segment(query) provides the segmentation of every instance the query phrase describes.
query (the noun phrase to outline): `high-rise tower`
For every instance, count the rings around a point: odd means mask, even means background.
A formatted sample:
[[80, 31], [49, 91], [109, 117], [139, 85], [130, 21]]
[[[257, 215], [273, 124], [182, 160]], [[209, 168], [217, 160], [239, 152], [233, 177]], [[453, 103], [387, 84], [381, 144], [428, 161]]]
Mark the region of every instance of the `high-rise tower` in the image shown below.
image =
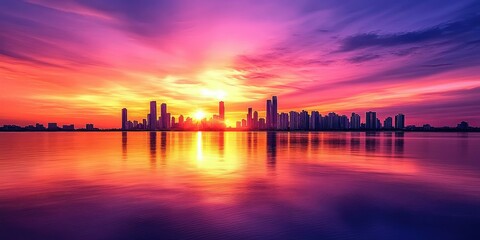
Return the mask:
[[272, 104], [271, 100], [267, 100], [266, 103], [266, 127], [267, 129], [271, 129], [272, 125], [272, 116], [271, 118], [272, 112]]
[[127, 110], [128, 109], [124, 108], [122, 110], [122, 130], [127, 130], [127, 120], [128, 122], [127, 114]]
[[372, 112], [370, 111], [366, 113], [366, 129], [369, 130], [373, 130], [377, 128], [377, 121], [376, 112]]
[[167, 105], [166, 103], [162, 103], [161, 106], [161, 129], [165, 129], [164, 130], [168, 128], [169, 118], [167, 115]]
[[221, 101], [219, 103], [219, 114], [220, 120], [224, 121], [225, 119], [225, 110], [224, 103], [225, 102]]
[[272, 129], [276, 130], [277, 129], [278, 107], [277, 96], [273, 96], [272, 99], [271, 119], [271, 125]]
[[405, 127], [405, 115], [400, 113], [401, 114], [396, 115], [395, 118], [395, 128], [401, 130], [403, 130]]
[[253, 128], [253, 112], [252, 108], [248, 108], [247, 119], [247, 127], [251, 129]]
[[152, 130], [156, 130], [157, 114], [157, 110], [156, 101], [152, 101], [150, 102], [150, 106], [149, 123], [148, 121], [149, 129]]

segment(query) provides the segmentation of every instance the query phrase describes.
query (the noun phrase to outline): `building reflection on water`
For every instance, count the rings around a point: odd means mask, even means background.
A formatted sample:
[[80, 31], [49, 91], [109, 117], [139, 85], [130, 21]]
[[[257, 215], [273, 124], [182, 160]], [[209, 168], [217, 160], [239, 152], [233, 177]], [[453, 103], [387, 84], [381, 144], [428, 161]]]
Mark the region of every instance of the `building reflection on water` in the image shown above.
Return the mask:
[[149, 132], [149, 142], [150, 162], [152, 167], [156, 165], [156, 161], [157, 155], [156, 157], [157, 145], [157, 133], [155, 132]]
[[160, 156], [161, 164], [164, 165], [166, 164], [167, 156], [167, 132], [163, 132], [165, 131], [161, 132], [160, 133]]
[[[177, 164], [179, 159], [189, 161], [193, 160], [200, 168], [232, 170], [244, 164], [240, 164], [244, 159], [252, 163], [257, 163], [264, 159], [267, 169], [275, 170], [278, 159], [296, 159], [300, 156], [309, 158], [313, 161], [330, 161], [329, 157], [336, 155], [351, 154], [369, 156], [386, 156], [402, 158], [405, 150], [404, 133], [400, 132], [364, 132], [336, 133], [300, 132], [296, 133], [280, 132], [159, 132], [148, 132], [148, 154], [152, 168], [160, 161], [162, 166], [166, 166], [171, 160], [173, 165]], [[122, 159], [126, 160], [128, 155], [134, 154], [138, 150], [131, 148], [128, 152], [128, 144], [138, 142], [142, 133], [133, 133], [121, 132]], [[157, 134], [161, 136], [157, 143]]]
[[391, 132], [386, 132], [384, 133], [383, 134], [383, 141], [384, 151], [386, 155], [392, 155], [393, 149], [393, 133]]
[[361, 140], [360, 138], [362, 133], [358, 132], [353, 132], [351, 133], [350, 134], [350, 144], [351, 152], [359, 153], [358, 152], [360, 151]]
[[127, 159], [127, 152], [128, 136], [126, 131], [124, 131], [123, 130], [121, 139], [122, 141], [122, 159], [125, 160]]
[[365, 135], [365, 151], [368, 152], [374, 152], [376, 151], [378, 147], [378, 143], [377, 138], [379, 136], [379, 132], [366, 132]]
[[[225, 132], [221, 131], [222, 132], [218, 132], [218, 147], [220, 156], [224, 156], [225, 152]], [[222, 160], [223, 162], [223, 157], [221, 158]]]
[[267, 165], [270, 169], [274, 169], [275, 167], [277, 155], [277, 132], [267, 132], [266, 140], [267, 158]]
[[395, 153], [397, 157], [402, 157], [404, 152], [404, 132], [395, 132]]

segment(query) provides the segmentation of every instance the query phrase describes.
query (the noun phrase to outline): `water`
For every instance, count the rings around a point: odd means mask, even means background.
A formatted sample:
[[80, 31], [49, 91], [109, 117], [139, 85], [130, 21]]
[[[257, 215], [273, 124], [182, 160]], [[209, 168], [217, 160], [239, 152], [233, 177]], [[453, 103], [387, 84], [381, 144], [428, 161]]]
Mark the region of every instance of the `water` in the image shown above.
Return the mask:
[[270, 239], [480, 239], [480, 133], [276, 133], [254, 132], [90, 132], [57, 132], [53, 133], [0, 133], [0, 239]]

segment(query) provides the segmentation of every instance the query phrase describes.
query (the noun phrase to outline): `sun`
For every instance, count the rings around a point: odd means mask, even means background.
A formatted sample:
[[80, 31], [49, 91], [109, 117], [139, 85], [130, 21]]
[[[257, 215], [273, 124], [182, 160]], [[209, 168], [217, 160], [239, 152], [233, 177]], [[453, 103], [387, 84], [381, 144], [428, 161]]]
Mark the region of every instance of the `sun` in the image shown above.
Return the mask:
[[197, 120], [201, 120], [205, 118], [206, 115], [205, 112], [204, 112], [201, 110], [197, 110], [194, 114], [194, 118]]

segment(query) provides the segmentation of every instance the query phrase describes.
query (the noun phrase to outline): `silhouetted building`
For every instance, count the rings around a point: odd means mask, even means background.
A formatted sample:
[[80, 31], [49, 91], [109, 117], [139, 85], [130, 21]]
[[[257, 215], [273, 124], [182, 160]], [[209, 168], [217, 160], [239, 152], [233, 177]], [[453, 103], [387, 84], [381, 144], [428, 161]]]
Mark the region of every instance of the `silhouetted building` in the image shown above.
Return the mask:
[[377, 121], [376, 112], [372, 112], [370, 111], [366, 113], [366, 120], [365, 125], [366, 123], [366, 129], [369, 130], [373, 130], [377, 128]]
[[253, 116], [253, 125], [254, 129], [258, 129], [259, 127], [259, 121], [258, 112], [256, 111], [254, 111]]
[[127, 125], [126, 124], [128, 120], [127, 115], [127, 110], [128, 109], [124, 108], [122, 110], [122, 130], [126, 130], [127, 129]]
[[74, 124], [70, 124], [68, 125], [64, 125], [62, 126], [62, 130], [72, 131], [75, 130]]
[[310, 130], [319, 130], [321, 126], [320, 125], [320, 120], [321, 116], [319, 112], [317, 111], [312, 111], [311, 113], [310, 122], [309, 126]]
[[259, 129], [263, 129], [262, 130], [266, 129], [266, 120], [263, 118], [259, 118]]
[[185, 116], [181, 115], [180, 114], [178, 124], [180, 128], [183, 128], [184, 124], [184, 117]]
[[253, 115], [252, 108], [248, 108], [247, 119], [247, 126], [248, 128], [253, 129]]
[[271, 129], [272, 125], [272, 104], [271, 100], [267, 100], [266, 103], [266, 127], [269, 129]]
[[157, 108], [156, 101], [151, 101], [150, 104], [150, 111], [148, 124], [149, 126], [149, 130], [156, 130], [157, 114]]
[[309, 115], [307, 111], [303, 110], [302, 110], [299, 115], [299, 126], [298, 126], [300, 130], [308, 130], [309, 128]]
[[289, 124], [289, 118], [288, 113], [280, 113], [279, 116], [277, 128], [279, 130], [288, 130]]
[[47, 128], [48, 126], [48, 130], [59, 130], [57, 123], [48, 123]]
[[340, 119], [338, 115], [334, 112], [330, 112], [326, 117], [326, 124], [327, 122], [326, 128], [332, 130], [336, 130], [340, 129]]
[[460, 122], [462, 123], [457, 124], [457, 129], [463, 130], [467, 130], [469, 128], [469, 124], [465, 121]]
[[168, 129], [169, 116], [168, 118], [167, 113], [167, 105], [166, 103], [162, 103], [161, 106], [161, 123], [160, 128], [163, 129]]
[[165, 123], [165, 128], [163, 129], [170, 129], [171, 127], [171, 113], [167, 113], [164, 121]]
[[277, 96], [273, 96], [272, 99], [271, 119], [272, 129], [277, 129], [277, 124], [278, 124], [277, 120], [278, 114], [278, 105]]
[[290, 111], [289, 116], [290, 117], [289, 124], [289, 130], [298, 130], [299, 128], [299, 116], [298, 112], [292, 111]]
[[424, 130], [428, 131], [433, 129], [431, 125], [429, 124], [424, 124], [423, 126], [423, 130]]
[[35, 129], [36, 130], [46, 130], [46, 129], [43, 124], [37, 123], [36, 122]]
[[226, 120], [225, 119], [225, 108], [224, 103], [225, 102], [221, 101], [219, 103], [219, 116], [222, 121]]
[[88, 123], [86, 125], [86, 130], [90, 130], [88, 131], [94, 130], [94, 124]]
[[405, 115], [400, 113], [401, 114], [396, 115], [395, 118], [395, 128], [401, 130], [403, 130], [405, 127]]
[[360, 129], [361, 127], [361, 118], [359, 114], [353, 113], [351, 115], [350, 122], [351, 126], [349, 127], [352, 129]]
[[351, 128], [350, 127], [350, 123], [348, 117], [345, 115], [343, 115], [338, 117], [339, 119], [339, 129], [343, 130]]
[[393, 121], [392, 117], [387, 117], [384, 121], [384, 129], [392, 129], [393, 127]]

